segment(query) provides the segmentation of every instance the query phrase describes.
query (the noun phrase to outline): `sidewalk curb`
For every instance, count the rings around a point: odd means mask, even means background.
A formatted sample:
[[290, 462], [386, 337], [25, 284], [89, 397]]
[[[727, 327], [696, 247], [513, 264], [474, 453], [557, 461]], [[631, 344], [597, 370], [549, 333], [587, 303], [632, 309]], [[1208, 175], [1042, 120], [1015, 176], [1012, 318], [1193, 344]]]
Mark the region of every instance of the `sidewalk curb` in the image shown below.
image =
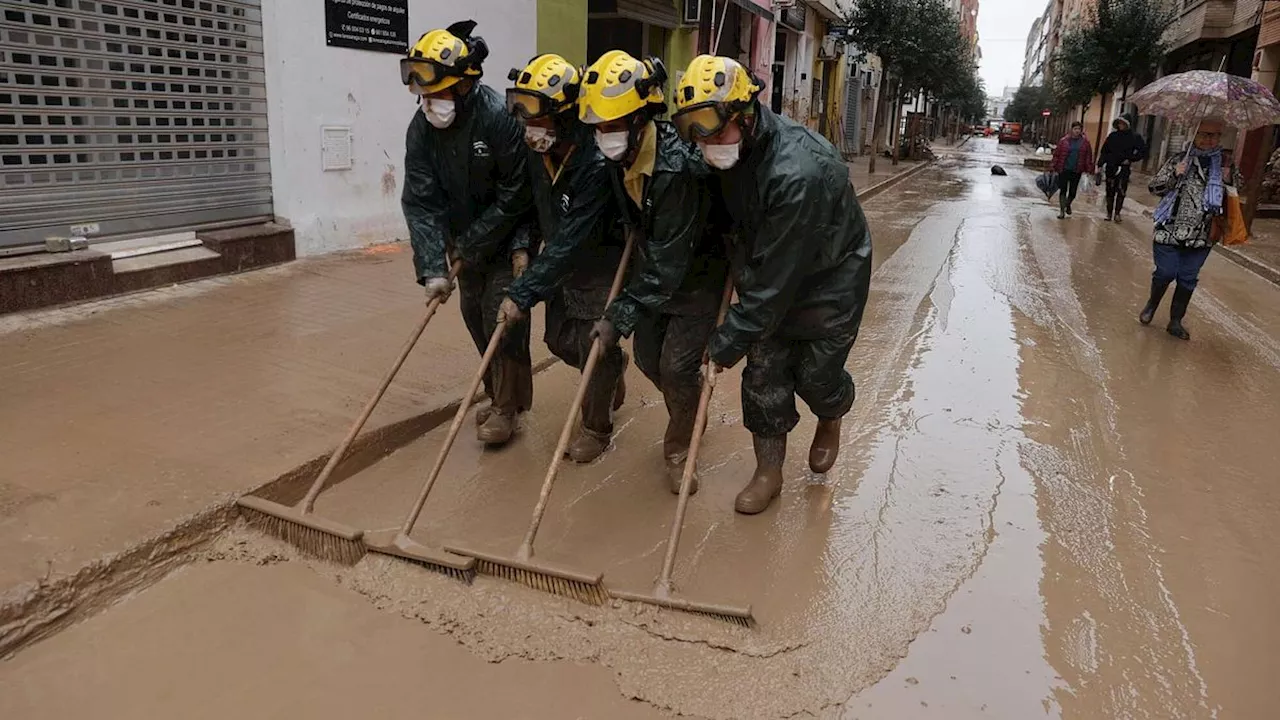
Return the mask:
[[[0, 660], [100, 612], [126, 596], [155, 584], [174, 570], [191, 562], [208, 543], [220, 536], [239, 516], [234, 502], [242, 493], [233, 493], [205, 509], [177, 520], [171, 526], [124, 549], [87, 563], [74, 572], [49, 580], [31, 581], [0, 590]], [[453, 418], [461, 404], [460, 397], [422, 413], [362, 432], [325, 489], [342, 482]], [[332, 449], [244, 493], [292, 505], [300, 500], [329, 457]], [[552, 356], [534, 365], [532, 372], [536, 375], [561, 362]]]
[[1280, 285], [1280, 269], [1275, 268], [1249, 257], [1233, 248], [1227, 247], [1221, 244], [1214, 245], [1214, 250], [1228, 259], [1249, 270], [1275, 285]]
[[[1280, 269], [1275, 268], [1249, 257], [1245, 254], [1221, 244], [1217, 244], [1213, 246], [1214, 251], [1222, 255], [1227, 259], [1247, 270], [1252, 272], [1270, 283], [1280, 286]], [[1143, 216], [1153, 219], [1155, 210], [1143, 204]]]
[[856, 197], [859, 202], [863, 202], [869, 200], [909, 177], [914, 175], [935, 164], [936, 161], [927, 161], [907, 170], [903, 171], [869, 187], [861, 191], [855, 191]]

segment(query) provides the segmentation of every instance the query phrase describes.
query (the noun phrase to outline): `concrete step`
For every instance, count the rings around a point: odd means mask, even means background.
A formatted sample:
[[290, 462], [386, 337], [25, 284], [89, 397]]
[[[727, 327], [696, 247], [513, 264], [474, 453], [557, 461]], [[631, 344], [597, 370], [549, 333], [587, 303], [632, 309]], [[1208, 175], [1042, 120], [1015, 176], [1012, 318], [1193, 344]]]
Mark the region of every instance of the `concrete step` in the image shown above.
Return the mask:
[[183, 246], [172, 249], [153, 251], [141, 254], [126, 254], [118, 260], [113, 254], [112, 270], [117, 275], [144, 271], [217, 259], [221, 257], [218, 253], [202, 246], [197, 239], [195, 246]]
[[110, 255], [113, 260], [118, 260], [198, 246], [203, 245], [194, 232], [182, 232], [169, 234], [119, 240], [93, 244], [93, 249]]

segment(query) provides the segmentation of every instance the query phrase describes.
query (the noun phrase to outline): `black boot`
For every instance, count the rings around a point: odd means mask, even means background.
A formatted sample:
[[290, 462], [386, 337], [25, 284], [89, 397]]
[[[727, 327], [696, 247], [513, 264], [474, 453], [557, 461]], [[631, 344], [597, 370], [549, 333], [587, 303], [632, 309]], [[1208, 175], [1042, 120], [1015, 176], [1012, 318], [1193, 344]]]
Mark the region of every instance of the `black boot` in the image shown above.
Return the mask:
[[1191, 298], [1194, 291], [1179, 285], [1175, 290], [1171, 304], [1170, 321], [1166, 329], [1170, 334], [1183, 340], [1190, 340], [1190, 333], [1182, 326], [1182, 320], [1186, 313]]
[[1151, 323], [1166, 291], [1168, 286], [1168, 281], [1160, 280], [1153, 278], [1151, 282], [1151, 289], [1149, 299], [1146, 305], [1141, 312], [1139, 318], [1141, 324], [1146, 325]]

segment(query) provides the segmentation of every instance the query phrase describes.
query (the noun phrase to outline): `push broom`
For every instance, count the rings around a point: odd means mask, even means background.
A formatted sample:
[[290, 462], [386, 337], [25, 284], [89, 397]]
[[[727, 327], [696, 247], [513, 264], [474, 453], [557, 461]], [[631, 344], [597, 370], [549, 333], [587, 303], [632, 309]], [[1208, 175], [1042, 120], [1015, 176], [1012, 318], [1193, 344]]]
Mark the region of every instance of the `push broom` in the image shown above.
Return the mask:
[[400, 527], [363, 534], [363, 543], [367, 550], [403, 559], [469, 583], [474, 578], [476, 561], [472, 558], [461, 556], [440, 548], [428, 546], [413, 540], [410, 536], [428, 497], [445, 464], [448, 455], [504, 335], [507, 324], [506, 318], [498, 321], [477, 370], [455, 415], [444, 442], [412, 508]]
[[[547, 507], [548, 501], [571, 436], [576, 424], [588, 386], [603, 349], [598, 337], [592, 344], [582, 370], [581, 380], [572, 403], [549, 468], [544, 478], [539, 497], [523, 540], [512, 557], [463, 547], [451, 544], [446, 546], [449, 551], [476, 559], [477, 572], [497, 576], [540, 590], [595, 605], [601, 605], [606, 597], [602, 584], [603, 573], [583, 573], [535, 558], [534, 542]], [[634, 233], [628, 230], [621, 260], [612, 283], [606, 306], [614, 300], [620, 292], [634, 245]]]
[[[719, 369], [708, 359], [705, 364], [703, 386], [695, 417], [694, 429], [683, 474], [674, 518], [659, 579], [651, 593], [631, 592], [609, 589], [610, 596], [619, 599], [653, 604], [662, 607], [698, 614], [750, 628], [753, 620], [750, 606], [737, 606], [709, 603], [678, 597], [673, 593], [671, 578], [678, 546], [682, 531], [698, 455], [707, 421], [708, 410], [714, 387], [716, 374]], [[717, 325], [724, 323], [732, 293], [732, 280], [727, 278], [718, 318]]]
[[[420, 338], [442, 302], [442, 298], [436, 297], [429, 302], [425, 313], [404, 345], [394, 363], [339, 446], [332, 454], [302, 500], [295, 505], [289, 506], [251, 495], [242, 497], [236, 502], [249, 522], [266, 533], [279, 538], [316, 557], [349, 565], [358, 561], [363, 555], [362, 531], [314, 513], [314, 505], [320, 492], [359, 434]], [[462, 266], [455, 262], [451, 268], [448, 279], [451, 286]]]

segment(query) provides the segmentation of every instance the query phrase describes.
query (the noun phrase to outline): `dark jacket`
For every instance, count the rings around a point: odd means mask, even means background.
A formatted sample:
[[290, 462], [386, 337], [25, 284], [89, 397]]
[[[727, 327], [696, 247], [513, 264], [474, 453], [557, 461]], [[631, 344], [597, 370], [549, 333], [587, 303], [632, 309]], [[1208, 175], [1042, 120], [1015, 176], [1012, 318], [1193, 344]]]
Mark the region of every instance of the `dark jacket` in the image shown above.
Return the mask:
[[867, 222], [854, 193], [846, 164], [832, 145], [817, 134], [760, 106], [754, 135], [737, 166], [720, 174], [728, 210], [733, 218], [736, 237], [734, 271], [738, 300], [708, 345], [713, 359], [723, 367], [741, 359], [755, 342], [776, 333], [787, 338], [812, 339], [857, 333], [869, 291], [872, 244]]
[[620, 175], [619, 166], [608, 161], [596, 148], [591, 127], [573, 121], [572, 128], [574, 149], [567, 157], [554, 181], [542, 155], [528, 150], [528, 165], [537, 217], [537, 234], [542, 238], [542, 250], [524, 273], [508, 288], [508, 297], [525, 311], [546, 300], [562, 285], [571, 288], [608, 288], [620, 264], [624, 241], [615, 177]]
[[1120, 167], [1125, 160], [1131, 163], [1141, 162], [1147, 155], [1147, 148], [1142, 137], [1132, 129], [1132, 118], [1124, 115], [1124, 119], [1128, 126], [1125, 130], [1115, 130], [1109, 134], [1102, 147], [1099, 154], [1098, 165], [1116, 168]]
[[[630, 284], [609, 308], [607, 316], [623, 336], [630, 336], [641, 312], [664, 312], [678, 315], [704, 308], [706, 303], [698, 301], [709, 293], [716, 298], [721, 292], [728, 267], [723, 200], [712, 196], [719, 193], [719, 183], [711, 181], [710, 173], [695, 146], [682, 140], [669, 122], [656, 122], [656, 154], [653, 175], [646, 180], [640, 209], [619, 187], [628, 218], [642, 232]], [[717, 209], [721, 222], [707, 224], [713, 207]]]
[[526, 222], [531, 203], [522, 128], [506, 111], [504, 99], [489, 87], [478, 84], [460, 105], [454, 124], [444, 129], [433, 128], [420, 110], [415, 111], [406, 135], [405, 180], [401, 199], [414, 253], [414, 264], [419, 284], [432, 277], [445, 277], [448, 273], [447, 248], [470, 267], [483, 268], [498, 262], [509, 262], [512, 250], [528, 247], [529, 239], [519, 228]]
[[[1078, 160], [1075, 172], [1081, 174], [1093, 174], [1096, 170], [1093, 151], [1087, 137], [1082, 134], [1080, 138], [1081, 142], [1079, 150]], [[1061, 138], [1054, 150], [1052, 157], [1052, 172], [1060, 173], [1064, 171], [1066, 162], [1070, 151], [1071, 137], [1068, 135]]]

